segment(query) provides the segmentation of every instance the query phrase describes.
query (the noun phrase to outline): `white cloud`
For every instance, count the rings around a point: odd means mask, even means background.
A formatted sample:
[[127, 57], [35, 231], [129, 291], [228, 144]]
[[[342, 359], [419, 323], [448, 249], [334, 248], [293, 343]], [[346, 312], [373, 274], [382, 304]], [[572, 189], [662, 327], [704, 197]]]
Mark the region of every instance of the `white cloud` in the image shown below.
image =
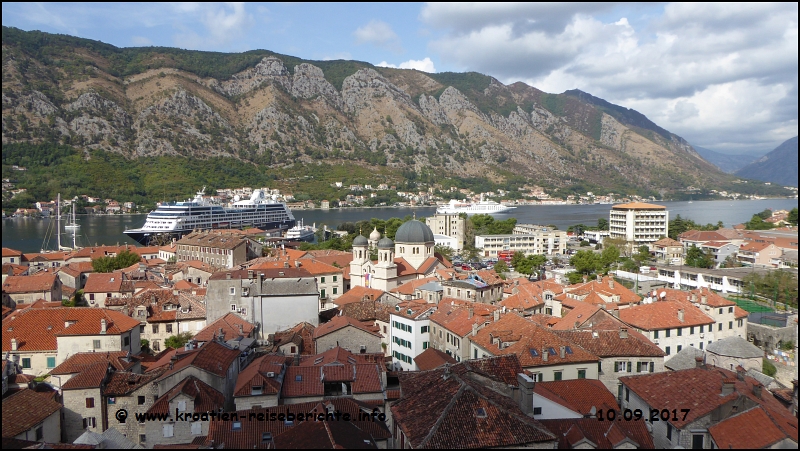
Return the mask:
[[180, 3], [172, 5], [176, 14], [187, 16], [179, 18], [191, 23], [195, 22], [200, 24], [203, 29], [201, 34], [192, 27], [179, 23], [174, 26], [181, 31], [174, 36], [175, 43], [182, 47], [197, 49], [213, 48], [222, 49], [242, 39], [255, 22], [253, 16], [247, 12], [245, 3], [208, 4], [204, 3]]
[[393, 30], [390, 25], [382, 21], [376, 20], [372, 20], [367, 24], [359, 28], [352, 34], [355, 36], [357, 44], [371, 44], [384, 49], [397, 53], [399, 53], [403, 51], [400, 39]]
[[422, 60], [409, 60], [396, 65], [383, 61], [375, 65], [379, 67], [384, 67], [404, 69], [414, 69], [425, 72], [430, 73], [435, 73], [436, 71], [434, 64], [430, 57], [427, 57]]
[[506, 83], [522, 81], [548, 92], [559, 92], [577, 88], [618, 104], [637, 109], [659, 125], [701, 146], [721, 149], [715, 143], [754, 149], [773, 147], [797, 132], [798, 4], [733, 4], [693, 3], [669, 4], [655, 14], [653, 5], [644, 15], [635, 9], [605, 4], [529, 4], [430, 4], [423, 7], [420, 18], [440, 36], [428, 45], [443, 60], [463, 70], [474, 70], [494, 76]]

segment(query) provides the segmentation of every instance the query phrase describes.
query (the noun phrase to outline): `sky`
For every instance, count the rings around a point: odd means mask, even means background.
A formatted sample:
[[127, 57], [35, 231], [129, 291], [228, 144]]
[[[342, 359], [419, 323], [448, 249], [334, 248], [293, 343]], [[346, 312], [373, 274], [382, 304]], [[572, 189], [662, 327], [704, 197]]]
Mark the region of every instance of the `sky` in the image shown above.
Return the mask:
[[232, 52], [263, 49], [311, 60], [352, 59], [383, 66], [418, 69], [426, 72], [475, 71], [489, 75], [506, 84], [521, 81], [549, 93], [578, 89], [645, 114], [658, 125], [687, 139], [690, 143], [724, 153], [765, 153], [798, 133], [798, 3], [505, 3], [475, 4], [371, 3], [23, 3], [3, 2], [2, 25], [99, 40], [119, 47], [166, 46], [197, 50]]

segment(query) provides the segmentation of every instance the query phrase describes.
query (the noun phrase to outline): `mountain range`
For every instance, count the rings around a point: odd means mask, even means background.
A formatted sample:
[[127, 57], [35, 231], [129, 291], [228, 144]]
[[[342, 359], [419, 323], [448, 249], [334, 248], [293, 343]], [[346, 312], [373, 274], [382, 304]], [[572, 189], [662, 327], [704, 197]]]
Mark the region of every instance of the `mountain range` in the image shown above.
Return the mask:
[[730, 154], [718, 152], [702, 147], [693, 144], [693, 148], [697, 151], [699, 155], [725, 172], [731, 174], [756, 160], [765, 154], [765, 152], [760, 154]]
[[[2, 27], [3, 62], [2, 127], [4, 177], [15, 146], [69, 146], [86, 161], [97, 161], [99, 155], [119, 155], [126, 161], [168, 157], [192, 162], [230, 159], [268, 175], [276, 183], [290, 188], [297, 185], [286, 177], [287, 170], [324, 164], [387, 181], [415, 179], [432, 183], [470, 180], [514, 189], [533, 184], [564, 193], [607, 192], [661, 196], [678, 193], [691, 186], [703, 190], [729, 187], [737, 179], [704, 160], [686, 140], [656, 125], [640, 113], [577, 90], [552, 95], [520, 82], [505, 86], [493, 77], [477, 73], [435, 73], [379, 67], [360, 61], [309, 61], [264, 50], [233, 53], [190, 51], [161, 47], [119, 48], [101, 42], [67, 36]], [[139, 173], [144, 192], [151, 194], [156, 182]], [[186, 187], [187, 194], [198, 187]]]
[[769, 153], [750, 164], [735, 172], [737, 176], [790, 186], [798, 187], [798, 137], [795, 136], [780, 145]]

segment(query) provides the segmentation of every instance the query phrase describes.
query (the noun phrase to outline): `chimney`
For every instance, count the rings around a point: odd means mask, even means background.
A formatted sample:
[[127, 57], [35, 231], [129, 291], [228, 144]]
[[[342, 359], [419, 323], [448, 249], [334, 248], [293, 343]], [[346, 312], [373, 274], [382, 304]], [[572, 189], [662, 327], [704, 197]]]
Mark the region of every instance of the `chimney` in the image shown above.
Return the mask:
[[614, 318], [619, 318], [619, 310], [617, 309], [615, 309], [611, 311], [612, 316], [616, 317]]
[[602, 283], [602, 276], [603, 275], [599, 274], [597, 276], [597, 281], [598, 283]]
[[17, 351], [17, 340], [14, 338], [12, 338], [11, 341], [11, 350], [13, 351]]
[[698, 368], [702, 368], [703, 366], [703, 357], [698, 356], [696, 357], [695, 358], [695, 367]]
[[737, 366], [736, 370], [737, 372], [737, 379], [740, 381], [744, 381], [744, 377], [746, 372], [744, 368], [741, 366]]
[[547, 348], [542, 348], [542, 356], [543, 362], [547, 362], [548, 360], [549, 353]]
[[500, 313], [501, 313], [499, 309], [493, 312], [494, 316], [494, 321], [498, 321], [500, 318]]
[[578, 329], [580, 325], [580, 322], [579, 321], [575, 321], [574, 325], [574, 329]]
[[723, 380], [722, 389], [722, 393], [721, 391], [722, 396], [726, 396], [731, 394], [734, 392], [735, 388], [735, 379], [729, 379], [731, 378]]
[[251, 279], [251, 281], [254, 277], [254, 271], [252, 270], [248, 270], [248, 279]]
[[289, 262], [287, 261], [285, 262], [284, 263], [284, 268], [289, 268]]
[[107, 330], [107, 323], [104, 317], [100, 321], [100, 332], [101, 334], [105, 334]]
[[609, 287], [610, 289], [614, 289], [614, 281], [613, 277], [609, 277]]
[[535, 382], [531, 377], [523, 373], [517, 373], [517, 380], [520, 391], [519, 408], [527, 415], [533, 415], [533, 397]]
[[244, 335], [243, 330], [243, 326], [240, 324], [238, 324], [239, 334], [243, 336]]
[[294, 364], [295, 366], [299, 366], [300, 364], [300, 349], [298, 349], [298, 351], [294, 356]]
[[679, 309], [678, 312], [678, 318], [680, 322], [684, 322], [684, 309]]
[[705, 294], [701, 295], [701, 303], [702, 305], [706, 305], [707, 303], [707, 296], [708, 295]]
[[753, 386], [752, 390], [754, 395], [759, 399], [763, 398], [762, 397], [762, 391], [763, 385], [759, 383], [755, 383]]
[[470, 320], [473, 316], [474, 314], [474, 310], [471, 306], [468, 310], [468, 317]]
[[300, 268], [301, 266], [301, 262], [298, 261], [300, 260], [296, 260], [295, 262], [295, 266], [296, 268]]
[[474, 323], [472, 325], [472, 336], [475, 336], [477, 334], [478, 328], [478, 324]]
[[622, 339], [627, 339], [628, 337], [628, 329], [623, 327], [619, 329], [619, 338]]
[[695, 293], [692, 293], [690, 299], [692, 303], [696, 303], [697, 301], [697, 297]]
[[226, 273], [226, 279], [229, 280], [231, 279], [231, 273]]
[[560, 349], [560, 357], [561, 359], [565, 359], [566, 355], [566, 348], [565, 346], [561, 346]]

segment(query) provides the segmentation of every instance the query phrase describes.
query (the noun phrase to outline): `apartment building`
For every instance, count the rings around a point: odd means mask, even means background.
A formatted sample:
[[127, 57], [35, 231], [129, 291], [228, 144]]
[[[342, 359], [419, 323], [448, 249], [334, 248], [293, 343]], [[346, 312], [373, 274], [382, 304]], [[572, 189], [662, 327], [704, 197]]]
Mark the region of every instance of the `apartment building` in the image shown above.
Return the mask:
[[475, 247], [483, 249], [484, 257], [497, 257], [499, 253], [503, 251], [522, 252], [526, 255], [542, 254], [549, 255], [566, 253], [568, 237], [566, 232], [543, 226], [526, 224], [516, 226], [512, 234], [490, 235], [480, 235], [475, 237]]
[[452, 238], [452, 242], [454, 246], [450, 246], [457, 251], [462, 251], [465, 240], [465, 226], [466, 220], [460, 216], [455, 214], [436, 214], [426, 219], [426, 224], [431, 229], [435, 236], [440, 235], [446, 236]]
[[636, 202], [613, 206], [610, 212], [609, 227], [610, 237], [616, 239], [623, 239], [638, 246], [655, 242], [668, 235], [669, 214], [665, 206]]

